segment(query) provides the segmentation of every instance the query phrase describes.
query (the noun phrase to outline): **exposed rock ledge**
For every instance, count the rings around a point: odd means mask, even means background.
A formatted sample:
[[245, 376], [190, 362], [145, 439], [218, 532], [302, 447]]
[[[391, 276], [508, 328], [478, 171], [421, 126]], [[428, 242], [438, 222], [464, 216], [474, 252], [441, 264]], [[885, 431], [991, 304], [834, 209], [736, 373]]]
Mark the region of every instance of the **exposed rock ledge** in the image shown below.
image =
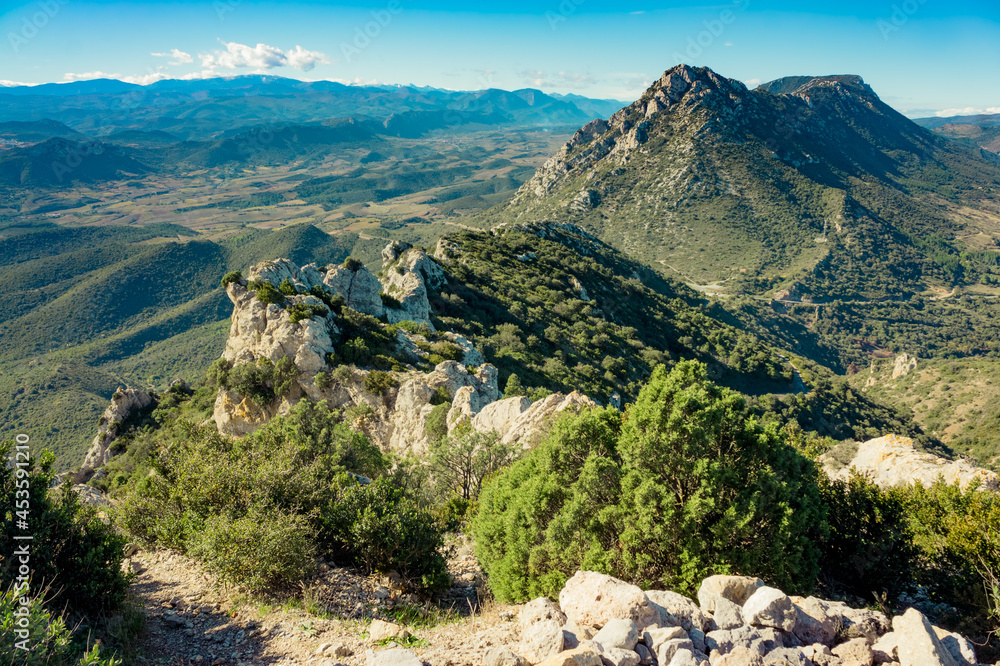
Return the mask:
[[958, 482], [964, 487], [975, 481], [981, 482], [981, 488], [996, 491], [1000, 488], [1000, 477], [994, 472], [976, 467], [964, 460], [950, 461], [935, 455], [916, 450], [912, 439], [891, 434], [861, 443], [856, 454], [847, 466], [838, 469], [835, 460], [828, 454], [820, 458], [826, 473], [833, 479], [848, 479], [852, 469], [870, 477], [878, 486], [886, 487], [914, 483], [918, 481], [925, 485], [933, 484], [940, 476], [948, 483]]

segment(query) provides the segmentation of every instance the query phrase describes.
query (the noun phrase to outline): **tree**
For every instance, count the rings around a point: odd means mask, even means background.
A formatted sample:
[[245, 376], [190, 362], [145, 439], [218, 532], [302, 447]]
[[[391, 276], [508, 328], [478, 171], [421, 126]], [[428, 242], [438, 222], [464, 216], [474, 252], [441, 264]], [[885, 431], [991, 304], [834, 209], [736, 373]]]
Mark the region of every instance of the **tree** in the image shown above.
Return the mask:
[[508, 398], [511, 397], [518, 397], [526, 395], [526, 391], [522, 385], [520, 379], [516, 373], [512, 373], [508, 379], [504, 389], [504, 397]]
[[430, 449], [430, 463], [431, 471], [437, 485], [449, 494], [454, 494], [465, 500], [475, 500], [479, 495], [482, 484], [487, 477], [510, 463], [514, 458], [516, 450], [513, 446], [501, 443], [498, 433], [481, 433], [466, 425], [457, 429], [451, 435], [431, 442]]
[[485, 483], [472, 527], [478, 554], [499, 600], [514, 601], [540, 595], [554, 596], [568, 577], [581, 568], [608, 573], [645, 587], [655, 585], [690, 593], [705, 576], [717, 573], [759, 575], [782, 589], [809, 590], [815, 581], [825, 518], [814, 465], [789, 445], [784, 434], [773, 427], [762, 427], [748, 410], [741, 395], [707, 381], [705, 365], [682, 361], [669, 373], [660, 365], [624, 416], [612, 409], [593, 409], [561, 418], [542, 445]]

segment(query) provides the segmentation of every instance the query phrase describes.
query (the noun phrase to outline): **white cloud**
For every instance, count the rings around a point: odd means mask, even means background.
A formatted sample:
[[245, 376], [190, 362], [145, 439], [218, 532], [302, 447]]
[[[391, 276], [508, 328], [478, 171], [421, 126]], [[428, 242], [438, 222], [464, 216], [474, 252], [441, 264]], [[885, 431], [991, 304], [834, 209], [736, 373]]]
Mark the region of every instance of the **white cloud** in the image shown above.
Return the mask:
[[561, 71], [548, 73], [542, 70], [522, 70], [515, 73], [526, 83], [536, 88], [562, 88], [579, 89], [588, 88], [597, 82], [590, 74], [572, 71]]
[[224, 51], [218, 50], [210, 54], [198, 54], [203, 68], [210, 69], [221, 68], [225, 69], [252, 68], [267, 70], [277, 67], [288, 66], [305, 71], [309, 71], [319, 64], [331, 64], [329, 58], [321, 52], [307, 50], [298, 45], [287, 51], [260, 42], [254, 47], [234, 42], [221, 42], [227, 49]]
[[64, 74], [64, 82], [84, 81], [98, 79], [120, 79], [122, 75], [115, 73], [108, 73], [97, 70], [98, 71], [79, 73], [68, 73]]
[[162, 53], [154, 52], [149, 55], [156, 57], [173, 58], [168, 64], [173, 65], [189, 64], [194, 62], [191, 54], [175, 48], [170, 50], [170, 52]]
[[19, 82], [7, 80], [0, 80], [0, 87], [8, 87], [31, 86], [40, 85], [36, 83]]
[[170, 78], [174, 78], [163, 72], [151, 72], [144, 75], [118, 77], [123, 81], [130, 83], [141, 85], [148, 85], [154, 82]]
[[964, 116], [975, 115], [985, 115], [1000, 114], [1000, 107], [974, 108], [976, 107], [966, 107], [964, 108], [956, 108], [946, 109], [936, 112], [934, 116], [941, 117]]
[[762, 80], [758, 78], [752, 78], [743, 82], [748, 88], [752, 88], [758, 86], [762, 83]]

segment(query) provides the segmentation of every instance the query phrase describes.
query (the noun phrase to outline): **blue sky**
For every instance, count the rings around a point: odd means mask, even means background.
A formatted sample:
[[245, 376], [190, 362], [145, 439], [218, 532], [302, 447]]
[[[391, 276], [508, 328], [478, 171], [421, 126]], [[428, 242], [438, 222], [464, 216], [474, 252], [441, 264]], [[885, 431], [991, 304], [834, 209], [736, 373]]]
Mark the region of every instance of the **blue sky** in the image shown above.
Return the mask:
[[1000, 111], [1000, 2], [981, 0], [886, 0], [794, 3], [786, 0], [733, 0], [729, 3], [568, 0], [485, 2], [431, 2], [427, 0], [385, 0], [370, 3], [256, 2], [249, 0], [152, 0], [140, 4], [86, 0], [37, 0], [0, 3], [0, 81], [36, 83], [107, 77], [143, 83], [162, 78], [190, 78], [263, 72], [295, 78], [365, 83], [408, 83], [455, 89], [535, 87], [545, 91], [632, 100], [664, 70], [679, 62], [710, 66], [721, 74], [752, 84], [786, 75], [859, 73], [887, 103], [912, 116], [949, 112]]

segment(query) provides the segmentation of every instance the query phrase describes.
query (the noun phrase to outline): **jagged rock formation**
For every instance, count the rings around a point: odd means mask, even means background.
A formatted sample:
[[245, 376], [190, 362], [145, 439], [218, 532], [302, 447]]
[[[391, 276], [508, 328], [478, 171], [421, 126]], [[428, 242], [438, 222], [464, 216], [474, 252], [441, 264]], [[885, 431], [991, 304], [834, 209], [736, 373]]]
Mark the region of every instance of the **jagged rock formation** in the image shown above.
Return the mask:
[[[498, 372], [466, 338], [453, 332], [434, 332], [430, 317], [429, 293], [445, 284], [447, 276], [435, 258], [404, 243], [394, 242], [384, 249], [383, 283], [360, 264], [321, 270], [312, 264], [301, 268], [284, 259], [260, 263], [249, 271], [247, 279], [230, 282], [226, 291], [234, 306], [230, 335], [223, 357], [232, 367], [264, 360], [276, 365], [283, 357], [293, 360], [297, 373], [288, 391], [263, 405], [227, 386], [220, 387], [213, 415], [220, 432], [240, 436], [250, 433], [276, 415], [286, 414], [299, 399], [324, 400], [333, 408], [361, 407], [354, 424], [385, 450], [423, 454], [428, 450], [427, 418], [446, 396], [449, 402], [446, 420], [449, 431], [468, 421], [481, 431], [497, 431], [506, 443], [518, 442], [526, 447], [536, 444], [558, 414], [568, 409], [576, 411], [596, 403], [580, 393], [550, 395], [534, 404], [526, 399], [505, 400], [499, 409]], [[374, 393], [367, 378], [374, 371], [341, 364], [335, 379], [331, 379], [341, 332], [337, 315], [328, 309], [316, 288], [342, 297], [349, 308], [384, 317], [390, 324], [408, 321], [431, 328], [425, 336], [410, 325], [397, 330], [397, 368], [389, 373], [392, 379]], [[461, 352], [461, 360], [440, 362], [429, 371], [421, 371], [416, 365], [426, 366], [428, 335], [454, 344]], [[265, 304], [256, 296], [262, 280], [276, 287], [287, 281], [297, 293], [284, 295], [284, 302]], [[309, 306], [323, 313], [292, 321], [293, 310]], [[399, 301], [400, 308], [382, 306], [381, 291]]]
[[384, 291], [400, 302], [400, 308], [386, 308], [386, 314], [390, 323], [408, 320], [433, 326], [430, 320], [429, 291], [438, 288], [445, 283], [446, 277], [442, 268], [424, 252], [416, 249], [404, 242], [394, 241], [382, 251], [385, 284]]
[[559, 593], [559, 606], [546, 599], [536, 599], [523, 606], [520, 615], [520, 644], [509, 649], [497, 648], [487, 654], [487, 663], [521, 664], [527, 662], [542, 666], [581, 664], [632, 666], [658, 664], [662, 666], [867, 666], [883, 663], [898, 666], [974, 666], [978, 663], [972, 643], [960, 635], [935, 627], [913, 607], [891, 620], [879, 611], [852, 608], [840, 602], [790, 596], [751, 577], [713, 576], [703, 582], [698, 595], [701, 605], [671, 591], [647, 591], [601, 573], [578, 571]]
[[841, 468], [829, 454], [819, 458], [826, 472], [833, 479], [848, 479], [852, 469], [870, 477], [877, 484], [884, 487], [914, 483], [918, 481], [925, 485], [933, 484], [940, 476], [948, 483], [958, 482], [964, 487], [975, 481], [981, 484], [981, 488], [995, 491], [1000, 490], [1000, 477], [995, 472], [975, 467], [964, 460], [950, 461], [935, 455], [916, 450], [912, 439], [891, 434], [859, 444], [857, 453], [847, 466]]
[[76, 483], [84, 483], [92, 477], [95, 471], [108, 462], [112, 456], [112, 444], [123, 432], [123, 427], [155, 403], [155, 396], [140, 389], [119, 387], [113, 395], [110, 403], [100, 418], [98, 431], [79, 471], [75, 476]]
[[472, 420], [473, 427], [480, 432], [496, 431], [504, 444], [519, 443], [525, 448], [531, 448], [537, 444], [561, 413], [568, 410], [577, 413], [583, 409], [597, 404], [584, 394], [574, 391], [568, 395], [554, 393], [534, 403], [523, 397], [512, 397], [485, 406]]

